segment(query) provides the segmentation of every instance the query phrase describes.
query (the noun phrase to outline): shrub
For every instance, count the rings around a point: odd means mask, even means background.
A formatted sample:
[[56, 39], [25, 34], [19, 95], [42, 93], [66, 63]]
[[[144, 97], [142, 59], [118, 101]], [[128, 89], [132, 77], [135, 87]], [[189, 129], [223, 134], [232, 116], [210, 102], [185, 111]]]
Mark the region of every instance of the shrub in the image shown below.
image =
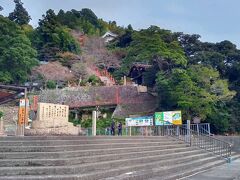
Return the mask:
[[48, 89], [55, 89], [56, 87], [56, 82], [52, 80], [48, 80], [50, 81], [47, 81], [47, 85], [46, 85]]
[[2, 118], [4, 114], [2, 114], [4, 113], [0, 111], [0, 120]]

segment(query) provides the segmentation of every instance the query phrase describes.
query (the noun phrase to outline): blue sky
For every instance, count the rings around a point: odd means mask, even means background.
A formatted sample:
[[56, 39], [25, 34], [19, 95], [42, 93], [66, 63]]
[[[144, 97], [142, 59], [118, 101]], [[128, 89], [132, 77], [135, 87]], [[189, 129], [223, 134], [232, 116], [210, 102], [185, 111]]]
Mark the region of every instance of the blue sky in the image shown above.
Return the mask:
[[[224, 40], [229, 40], [236, 44], [240, 48], [240, 9], [239, 11], [240, 4], [240, 0], [22, 0], [24, 6], [28, 11], [32, 18], [31, 24], [35, 26], [37, 25], [38, 21], [45, 12], [49, 9], [54, 9], [57, 13], [60, 9], [69, 10], [73, 9], [80, 10], [85, 7], [92, 9], [99, 18], [102, 18], [106, 21], [115, 20], [120, 26], [126, 26], [131, 23], [134, 29], [138, 29], [145, 28], [151, 25], [156, 25], [162, 28], [169, 29], [176, 32], [181, 32], [193, 34], [193, 33], [202, 35], [202, 41], [217, 42]], [[8, 15], [14, 8], [13, 0], [0, 0], [0, 5], [3, 6], [4, 10], [1, 14]]]

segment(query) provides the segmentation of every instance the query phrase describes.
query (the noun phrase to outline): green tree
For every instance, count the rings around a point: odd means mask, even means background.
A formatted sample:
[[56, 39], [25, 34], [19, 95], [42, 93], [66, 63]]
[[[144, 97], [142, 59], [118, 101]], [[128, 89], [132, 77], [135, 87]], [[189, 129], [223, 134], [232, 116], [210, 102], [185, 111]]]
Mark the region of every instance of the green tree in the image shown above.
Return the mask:
[[117, 46], [123, 48], [129, 46], [133, 39], [132, 38], [132, 32], [134, 31], [127, 30], [129, 31], [125, 31], [127, 32], [121, 36], [120, 36], [118, 41]]
[[[179, 40], [181, 44], [188, 59], [189, 65], [197, 65], [201, 64], [207, 67], [211, 67], [218, 70], [221, 78], [228, 79], [229, 86], [232, 90], [236, 91], [236, 95], [231, 101], [224, 105], [218, 105], [214, 107], [214, 111], [208, 116], [207, 120], [214, 124], [214, 128], [216, 131], [222, 133], [221, 129], [228, 130], [232, 132], [236, 131], [240, 132], [239, 123], [240, 125], [240, 115], [236, 109], [236, 107], [239, 107], [240, 98], [240, 65], [239, 61], [240, 57], [240, 52], [234, 44], [227, 40], [217, 43], [202, 42], [199, 40], [200, 36], [198, 35], [191, 35], [180, 33], [175, 33], [175, 35]], [[215, 88], [216, 92], [220, 85], [222, 87], [227, 85], [219, 82], [215, 84]], [[219, 125], [224, 124], [224, 128]], [[216, 112], [222, 112], [217, 114]], [[222, 119], [224, 122], [223, 124]]]
[[165, 67], [169, 70], [174, 67], [185, 66], [187, 65], [187, 60], [184, 53], [183, 49], [180, 45], [176, 38], [174, 40], [173, 34], [169, 31], [160, 29], [160, 27], [152, 26], [147, 29], [145, 29], [138, 31], [128, 32], [132, 34], [127, 34], [121, 38], [118, 44], [122, 46], [127, 46], [127, 56], [123, 59], [122, 68], [125, 73], [129, 70], [134, 62], [139, 62], [152, 64], [156, 61], [160, 69], [163, 69], [162, 64], [165, 64]]
[[28, 24], [30, 22], [31, 18], [28, 13], [26, 9], [23, 6], [23, 2], [22, 4], [21, 0], [14, 0], [15, 6], [14, 12], [13, 12], [9, 14], [9, 19], [15, 22], [20, 25]]
[[36, 52], [31, 46], [30, 40], [27, 37], [20, 27], [15, 23], [11, 21], [7, 18], [0, 16], [0, 22], [1, 26], [0, 31], [0, 82], [7, 83], [16, 83], [18, 84], [27, 80], [28, 74], [31, 70], [33, 66], [37, 65]]
[[232, 132], [236, 131], [236, 129], [235, 128], [233, 129], [230, 127], [237, 127], [235, 123], [234, 126], [231, 126], [231, 115], [229, 112], [229, 107], [225, 106], [227, 105], [222, 103], [217, 103], [219, 104], [215, 105], [213, 109], [211, 114], [207, 117], [206, 121], [211, 124], [211, 129], [212, 133], [222, 134], [229, 131]]
[[83, 8], [80, 12], [80, 17], [81, 17], [86, 20], [88, 21], [93, 25], [98, 28], [99, 28], [99, 24], [97, 16], [96, 16], [92, 10], [87, 8]]
[[174, 33], [174, 37], [175, 35], [178, 39], [181, 45], [184, 49], [184, 51], [187, 57], [191, 57], [195, 55], [195, 52], [200, 51], [201, 51], [201, 44], [202, 44], [199, 39], [201, 36], [197, 34], [190, 35], [188, 34], [178, 33]]
[[75, 53], [79, 53], [80, 49], [79, 45], [76, 40], [75, 40], [71, 34], [70, 29], [60, 25], [60, 24], [56, 15], [53, 10], [49, 9], [46, 13], [46, 15], [43, 15], [43, 19], [39, 21], [39, 27], [37, 28], [37, 32], [39, 35], [39, 39], [36, 44], [37, 48], [39, 51], [40, 59], [46, 61], [51, 60], [55, 60], [58, 53], [59, 54], [60, 53], [69, 51]]
[[75, 30], [79, 30], [89, 35], [98, 35], [98, 36], [103, 34], [107, 31], [108, 25], [106, 22], [101, 19], [98, 19], [98, 18], [91, 9], [85, 8], [80, 11], [74, 10], [74, 9], [70, 11], [65, 12], [62, 10], [60, 10], [57, 16], [58, 22], [62, 25]]
[[159, 72], [157, 82], [159, 89], [161, 107], [168, 110], [173, 109], [179, 109], [183, 110], [185, 118], [189, 119], [195, 117], [199, 117], [204, 120], [213, 113], [214, 108], [216, 108], [216, 104], [229, 102], [235, 94], [235, 92], [229, 90], [228, 81], [220, 79], [219, 73], [212, 68], [206, 67], [202, 65], [195, 65], [185, 69], [187, 70], [177, 68], [173, 69], [171, 73], [165, 74]]

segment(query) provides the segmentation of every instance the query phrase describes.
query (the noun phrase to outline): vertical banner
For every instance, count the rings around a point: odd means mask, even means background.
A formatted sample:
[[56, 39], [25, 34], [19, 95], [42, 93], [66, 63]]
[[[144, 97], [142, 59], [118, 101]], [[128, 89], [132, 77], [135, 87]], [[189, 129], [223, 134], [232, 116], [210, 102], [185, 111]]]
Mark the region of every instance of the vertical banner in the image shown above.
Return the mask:
[[[19, 105], [18, 118], [18, 124], [23, 125], [25, 121], [25, 123], [27, 126], [28, 122], [28, 118], [29, 112], [28, 114], [29, 106], [29, 101], [27, 98], [27, 109], [25, 114], [25, 99], [20, 99]], [[25, 118], [26, 119], [26, 123], [25, 120]], [[25, 117], [26, 114], [26, 118]]]
[[37, 111], [38, 105], [38, 96], [34, 95], [33, 98], [33, 103], [31, 105], [31, 110], [36, 111]]

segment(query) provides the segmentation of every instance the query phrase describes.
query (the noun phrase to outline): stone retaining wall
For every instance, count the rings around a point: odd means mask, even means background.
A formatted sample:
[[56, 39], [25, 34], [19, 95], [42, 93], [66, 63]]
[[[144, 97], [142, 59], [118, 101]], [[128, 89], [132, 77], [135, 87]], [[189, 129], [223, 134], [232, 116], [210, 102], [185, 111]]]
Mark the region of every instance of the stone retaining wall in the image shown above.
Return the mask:
[[132, 86], [113, 86], [109, 87], [103, 86], [98, 87], [88, 87], [68, 88], [56, 90], [43, 90], [39, 96], [39, 102], [59, 104], [67, 105], [71, 108], [91, 107], [100, 106], [107, 106], [116, 105], [117, 107], [114, 113], [114, 117], [118, 118], [127, 117], [132, 114], [137, 114], [141, 113], [144, 114], [148, 114], [154, 112], [157, 106], [157, 98], [154, 96], [148, 93], [146, 88], [142, 87]]
[[18, 108], [17, 106], [11, 107], [13, 106], [0, 106], [0, 111], [2, 111], [4, 115], [3, 116], [3, 125], [4, 133], [7, 135], [15, 135], [16, 133], [17, 124], [18, 118]]

